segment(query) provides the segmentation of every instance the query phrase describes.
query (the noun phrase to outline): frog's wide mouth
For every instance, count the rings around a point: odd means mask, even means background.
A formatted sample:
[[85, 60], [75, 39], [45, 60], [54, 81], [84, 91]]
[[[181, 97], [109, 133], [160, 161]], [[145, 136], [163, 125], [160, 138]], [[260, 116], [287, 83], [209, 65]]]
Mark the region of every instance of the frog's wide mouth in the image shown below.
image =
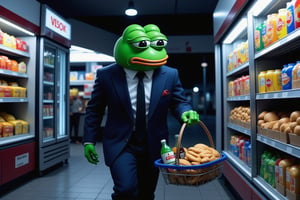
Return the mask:
[[138, 57], [132, 57], [130, 60], [131, 63], [134, 64], [138, 64], [148, 66], [161, 66], [167, 63], [168, 55], [166, 55], [166, 57], [162, 59], [156, 60], [151, 60]]

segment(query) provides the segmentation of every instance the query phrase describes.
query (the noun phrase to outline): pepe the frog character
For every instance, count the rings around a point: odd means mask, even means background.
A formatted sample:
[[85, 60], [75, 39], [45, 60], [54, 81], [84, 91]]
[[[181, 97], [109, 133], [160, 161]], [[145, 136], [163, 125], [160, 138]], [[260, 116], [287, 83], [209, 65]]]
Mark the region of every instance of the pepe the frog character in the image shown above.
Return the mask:
[[[102, 133], [102, 140], [104, 159], [106, 165], [110, 168], [110, 172], [114, 183], [112, 199], [134, 199], [153, 200], [159, 173], [158, 169], [154, 165], [154, 161], [160, 158], [161, 140], [164, 139], [168, 140], [169, 133], [167, 123], [168, 113], [170, 112], [177, 118], [180, 123], [194, 124], [199, 121], [199, 116], [197, 112], [193, 111], [191, 106], [185, 95], [177, 70], [173, 68], [166, 66], [168, 56], [165, 48], [167, 44], [167, 37], [161, 33], [160, 28], [154, 24], [150, 24], [143, 27], [137, 24], [131, 24], [123, 32], [122, 36], [116, 41], [114, 48], [114, 55], [116, 62], [110, 65], [97, 70], [97, 74], [92, 93], [86, 109], [83, 140], [85, 156], [90, 163], [97, 164], [99, 159], [95, 146], [97, 142], [96, 137]], [[101, 132], [100, 126], [103, 116], [107, 112], [106, 122], [104, 127]], [[140, 111], [142, 106], [144, 111]]]

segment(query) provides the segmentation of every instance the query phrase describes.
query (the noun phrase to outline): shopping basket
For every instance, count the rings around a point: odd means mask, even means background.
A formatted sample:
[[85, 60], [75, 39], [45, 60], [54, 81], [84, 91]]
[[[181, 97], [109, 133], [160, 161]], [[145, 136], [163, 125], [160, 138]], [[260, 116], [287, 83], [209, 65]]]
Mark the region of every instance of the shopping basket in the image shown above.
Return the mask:
[[[159, 168], [160, 172], [161, 173], [166, 184], [185, 185], [196, 186], [204, 184], [209, 182], [215, 179], [221, 175], [222, 171], [223, 163], [227, 158], [226, 154], [221, 153], [219, 158], [212, 161], [201, 164], [195, 165], [179, 165], [179, 152], [181, 145], [182, 138], [184, 130], [187, 124], [185, 122], [181, 128], [179, 133], [178, 140], [176, 146], [176, 155], [175, 153], [176, 160], [176, 164], [166, 164], [162, 163], [162, 159], [159, 159], [154, 162], [155, 166]], [[215, 146], [212, 137], [208, 129], [205, 124], [201, 121], [199, 121], [199, 124], [207, 135], [211, 148], [215, 148]]]

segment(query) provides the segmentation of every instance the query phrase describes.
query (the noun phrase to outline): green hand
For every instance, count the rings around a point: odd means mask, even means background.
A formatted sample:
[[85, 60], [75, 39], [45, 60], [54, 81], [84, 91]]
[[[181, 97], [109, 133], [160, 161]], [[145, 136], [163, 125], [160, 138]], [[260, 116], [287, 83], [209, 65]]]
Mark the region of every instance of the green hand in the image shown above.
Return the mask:
[[196, 111], [190, 110], [191, 111], [187, 111], [182, 114], [181, 118], [184, 123], [187, 123], [187, 125], [192, 125], [198, 123], [200, 119], [199, 120], [199, 115]]
[[84, 147], [84, 152], [85, 156], [89, 162], [96, 165], [99, 161], [98, 158], [98, 154], [96, 153], [95, 146], [92, 144], [86, 144]]

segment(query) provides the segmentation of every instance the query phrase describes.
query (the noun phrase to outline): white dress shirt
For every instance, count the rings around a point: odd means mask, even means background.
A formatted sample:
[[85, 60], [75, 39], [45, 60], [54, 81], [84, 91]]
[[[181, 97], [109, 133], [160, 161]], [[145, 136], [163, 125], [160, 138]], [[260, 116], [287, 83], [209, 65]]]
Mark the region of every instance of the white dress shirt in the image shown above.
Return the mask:
[[[129, 95], [130, 95], [131, 103], [134, 115], [134, 119], [136, 115], [136, 109], [137, 93], [138, 77], [136, 77], [137, 71], [124, 68], [126, 74], [126, 78], [128, 87]], [[151, 94], [152, 82], [153, 70], [149, 70], [151, 71], [144, 71], [145, 73], [144, 79], [143, 79], [145, 91], [145, 97], [146, 115], [147, 115], [149, 110], [150, 98]]]

